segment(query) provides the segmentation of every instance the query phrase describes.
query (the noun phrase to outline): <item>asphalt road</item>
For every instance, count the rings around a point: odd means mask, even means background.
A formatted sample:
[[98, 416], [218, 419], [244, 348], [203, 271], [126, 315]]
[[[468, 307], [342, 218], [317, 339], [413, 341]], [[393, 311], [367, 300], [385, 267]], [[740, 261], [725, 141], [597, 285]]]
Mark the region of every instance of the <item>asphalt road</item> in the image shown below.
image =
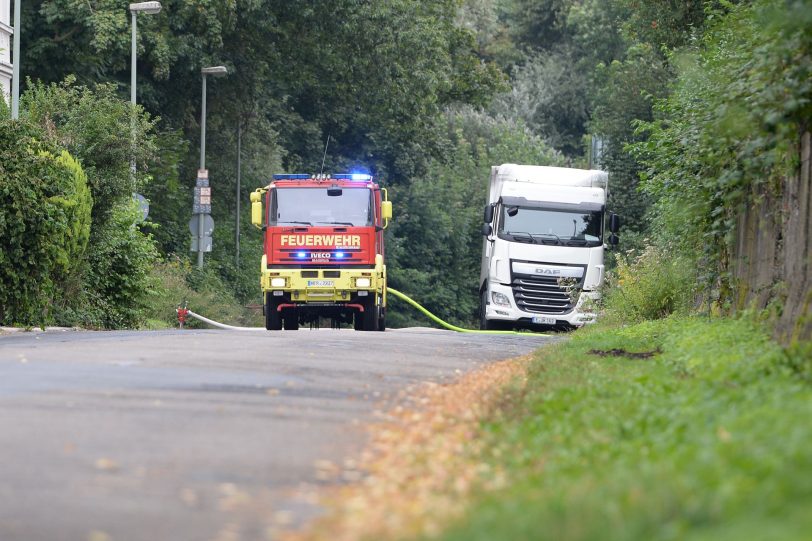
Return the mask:
[[262, 333], [190, 330], [151, 332], [42, 332], [0, 335], [0, 541], [269, 540], [279, 525], [300, 524], [319, 511], [312, 496], [320, 485], [354, 478], [353, 463], [367, 440], [364, 426], [397, 400], [398, 392], [425, 381], [444, 382], [490, 361], [523, 355], [552, 340], [548, 337], [465, 335], [429, 329], [410, 329], [377, 333], [332, 330]]

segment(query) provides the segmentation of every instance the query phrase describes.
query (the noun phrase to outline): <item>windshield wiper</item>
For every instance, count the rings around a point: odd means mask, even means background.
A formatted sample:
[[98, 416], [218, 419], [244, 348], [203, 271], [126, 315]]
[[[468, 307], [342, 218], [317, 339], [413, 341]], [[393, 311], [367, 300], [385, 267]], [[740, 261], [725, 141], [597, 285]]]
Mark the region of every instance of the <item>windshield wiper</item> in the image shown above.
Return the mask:
[[587, 245], [589, 241], [588, 241], [584, 239], [580, 239], [570, 238], [565, 244], [568, 246], [583, 246]]
[[280, 221], [282, 222], [277, 222], [277, 225], [288, 224], [300, 224], [312, 226], [313, 225], [311, 222], [305, 221]]
[[510, 236], [518, 242], [522, 242], [537, 243], [532, 234], [527, 233], [523, 232], [506, 232], [506, 234]]
[[551, 233], [538, 233], [531, 235], [535, 238], [536, 236], [543, 237], [554, 237], [547, 239], [542, 239], [541, 242], [545, 244], [554, 244], [556, 245], [561, 244], [561, 240], [559, 236], [555, 234]]
[[323, 224], [338, 225], [354, 226], [355, 224], [351, 222], [347, 222], [329, 221], [319, 221], [315, 223]]

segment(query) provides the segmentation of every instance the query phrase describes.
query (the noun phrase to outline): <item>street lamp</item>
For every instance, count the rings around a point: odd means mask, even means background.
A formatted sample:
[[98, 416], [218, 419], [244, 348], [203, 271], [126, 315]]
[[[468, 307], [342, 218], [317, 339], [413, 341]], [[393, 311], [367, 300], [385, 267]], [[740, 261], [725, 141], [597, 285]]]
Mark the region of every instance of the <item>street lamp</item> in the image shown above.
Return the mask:
[[[207, 76], [218, 77], [227, 75], [228, 71], [225, 66], [215, 66], [201, 68], [202, 80], [202, 95], [201, 118], [200, 162], [200, 170], [204, 171], [206, 167], [205, 162], [206, 125], [207, 87]], [[204, 212], [198, 213], [198, 267], [203, 268], [204, 228]]]
[[136, 114], [135, 110], [136, 100], [136, 56], [137, 16], [139, 13], [147, 15], [151, 15], [158, 14], [161, 10], [162, 6], [160, 2], [156, 1], [149, 1], [147, 2], [133, 3], [128, 6], [132, 17], [131, 63], [131, 102], [132, 106], [131, 117], [131, 124], [132, 154], [130, 168], [131, 183], [134, 185], [136, 168], [135, 158], [136, 130]]

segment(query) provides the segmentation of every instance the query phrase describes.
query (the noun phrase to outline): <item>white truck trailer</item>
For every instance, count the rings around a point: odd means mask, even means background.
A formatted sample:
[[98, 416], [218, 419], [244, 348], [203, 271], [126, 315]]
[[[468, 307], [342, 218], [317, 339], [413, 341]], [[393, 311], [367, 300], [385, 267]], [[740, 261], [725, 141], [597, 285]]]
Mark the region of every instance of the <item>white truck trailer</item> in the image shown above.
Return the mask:
[[[605, 209], [609, 175], [605, 171], [525, 165], [504, 164], [492, 167], [487, 204], [484, 211], [483, 242], [480, 282], [480, 319], [482, 329], [521, 327], [526, 328], [562, 329], [578, 327], [595, 320], [595, 304], [604, 275], [604, 243], [615, 246], [618, 241], [619, 218], [611, 213], [605, 228]], [[605, 229], [611, 232], [605, 238]]]

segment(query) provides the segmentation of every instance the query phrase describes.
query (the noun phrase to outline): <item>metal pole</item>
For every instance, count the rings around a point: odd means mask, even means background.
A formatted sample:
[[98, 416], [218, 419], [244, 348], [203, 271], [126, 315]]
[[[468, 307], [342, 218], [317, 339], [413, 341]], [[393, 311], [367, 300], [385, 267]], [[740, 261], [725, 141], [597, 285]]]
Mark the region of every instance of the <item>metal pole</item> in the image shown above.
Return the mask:
[[135, 154], [136, 136], [136, 69], [137, 63], [136, 59], [137, 49], [137, 16], [135, 11], [131, 11], [132, 19], [131, 60], [131, 142], [130, 180], [131, 189], [135, 190], [136, 162]]
[[21, 32], [20, 13], [21, 9], [20, 4], [20, 0], [15, 0], [14, 5], [14, 16], [13, 47], [13, 58], [12, 101], [12, 119], [19, 119], [19, 101], [20, 93], [19, 89], [20, 69], [20, 40]]
[[239, 269], [240, 243], [240, 203], [241, 181], [241, 120], [238, 120], [237, 137], [237, 167], [236, 200], [236, 211], [235, 234], [236, 253], [235, 256], [235, 266]]
[[207, 93], [207, 81], [206, 74], [202, 73], [202, 96], [201, 119], [201, 131], [200, 154], [200, 170], [205, 169], [205, 157], [206, 135], [206, 111], [207, 103], [206, 105]]
[[[201, 119], [201, 131], [200, 154], [200, 170], [205, 169], [205, 152], [206, 130], [206, 74], [202, 73], [202, 96]], [[204, 246], [204, 213], [201, 211], [198, 215], [198, 259], [197, 263], [199, 268], [203, 268], [203, 264], [204, 254], [203, 250]]]
[[132, 29], [131, 48], [131, 103], [134, 107], [136, 103], [136, 47], [137, 25], [137, 19], [136, 12], [131, 12], [132, 20], [131, 31]]

